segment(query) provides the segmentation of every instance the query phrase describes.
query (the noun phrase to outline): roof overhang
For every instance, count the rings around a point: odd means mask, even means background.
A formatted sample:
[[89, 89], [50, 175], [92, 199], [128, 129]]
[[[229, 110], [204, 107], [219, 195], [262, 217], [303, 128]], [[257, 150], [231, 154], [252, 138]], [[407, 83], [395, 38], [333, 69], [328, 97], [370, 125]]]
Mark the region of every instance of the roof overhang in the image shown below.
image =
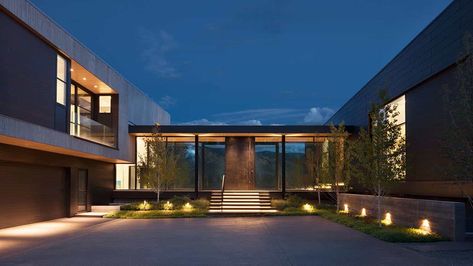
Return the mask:
[[[274, 125], [262, 126], [240, 125], [159, 125], [159, 131], [162, 135], [185, 136], [258, 136], [316, 136], [331, 135], [330, 126], [320, 125]], [[129, 134], [135, 136], [147, 136], [158, 133], [158, 127], [151, 125], [129, 125]], [[345, 126], [348, 133], [355, 134], [359, 131], [359, 128], [355, 126]]]

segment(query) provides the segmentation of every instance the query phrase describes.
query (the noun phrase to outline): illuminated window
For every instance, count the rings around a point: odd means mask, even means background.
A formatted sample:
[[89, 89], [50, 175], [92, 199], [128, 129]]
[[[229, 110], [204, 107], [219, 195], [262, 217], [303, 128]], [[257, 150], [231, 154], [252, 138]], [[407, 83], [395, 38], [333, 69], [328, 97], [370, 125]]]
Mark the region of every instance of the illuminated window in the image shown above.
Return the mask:
[[66, 97], [67, 93], [66, 92], [67, 70], [67, 64], [66, 59], [59, 55], [57, 55], [57, 73], [56, 102], [62, 105], [66, 105]]
[[394, 118], [390, 118], [392, 119], [396, 119], [395, 124], [401, 128], [401, 135], [404, 139], [406, 136], [406, 125], [405, 127], [406, 119], [406, 106], [405, 95], [402, 96], [394, 100], [390, 103], [389, 104], [396, 108], [396, 112], [399, 114]]
[[102, 113], [111, 113], [111, 97], [113, 96], [99, 96], [99, 112]]

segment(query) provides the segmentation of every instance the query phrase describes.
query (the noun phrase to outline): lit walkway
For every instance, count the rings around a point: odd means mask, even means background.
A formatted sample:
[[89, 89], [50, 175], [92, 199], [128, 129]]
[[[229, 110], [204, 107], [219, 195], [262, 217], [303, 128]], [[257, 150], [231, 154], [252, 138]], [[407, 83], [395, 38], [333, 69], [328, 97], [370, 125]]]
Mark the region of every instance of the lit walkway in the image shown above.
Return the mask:
[[[386, 243], [318, 217], [273, 217], [174, 219], [136, 220], [112, 220], [93, 218], [60, 219], [50, 223], [39, 223], [24, 230], [14, 229], [0, 230], [0, 249], [9, 249], [8, 256], [0, 251], [0, 263], [49, 265], [53, 264], [70, 265], [96, 265], [100, 264], [117, 265], [227, 265], [232, 264], [287, 265], [440, 265], [440, 261], [396, 244]], [[43, 238], [50, 239], [46, 241], [39, 241]]]

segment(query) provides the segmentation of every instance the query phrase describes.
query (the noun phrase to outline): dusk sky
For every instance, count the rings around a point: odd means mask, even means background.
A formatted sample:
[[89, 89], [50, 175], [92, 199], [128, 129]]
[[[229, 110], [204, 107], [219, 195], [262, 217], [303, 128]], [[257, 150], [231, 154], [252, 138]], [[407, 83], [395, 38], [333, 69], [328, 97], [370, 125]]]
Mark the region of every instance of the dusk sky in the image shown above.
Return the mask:
[[419, 0], [271, 1], [175, 1], [105, 0], [97, 1], [31, 0], [43, 11], [168, 111], [171, 115], [173, 123], [210, 124], [316, 124], [323, 123], [401, 50], [449, 4], [451, 0]]

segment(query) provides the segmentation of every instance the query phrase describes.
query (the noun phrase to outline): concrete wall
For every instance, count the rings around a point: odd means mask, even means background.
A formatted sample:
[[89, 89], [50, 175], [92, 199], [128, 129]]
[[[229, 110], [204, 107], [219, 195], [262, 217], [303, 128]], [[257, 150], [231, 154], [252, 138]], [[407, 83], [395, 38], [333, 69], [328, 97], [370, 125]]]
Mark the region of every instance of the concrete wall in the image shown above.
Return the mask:
[[[105, 62], [77, 40], [62, 28], [28, 1], [24, 0], [0, 0], [0, 12], [5, 12], [14, 17], [20, 23], [33, 32], [46, 43], [52, 47], [78, 63], [98, 78], [116, 91], [119, 95], [119, 111], [118, 122], [119, 126], [118, 135], [118, 150], [106, 148], [103, 149], [89, 148], [85, 141], [81, 141], [85, 149], [80, 145], [71, 147], [70, 143], [75, 142], [73, 137], [65, 133], [58, 139], [62, 141], [48, 139], [49, 133], [48, 129], [42, 130], [38, 127], [34, 133], [41, 136], [42, 141], [35, 136], [29, 133], [31, 131], [20, 132], [20, 135], [15, 135], [19, 132], [8, 128], [4, 128], [3, 133], [10, 137], [17, 138], [21, 138], [25, 137], [29, 140], [40, 141], [41, 144], [47, 143], [53, 141], [57, 147], [66, 147], [69, 149], [74, 149], [80, 153], [91, 153], [92, 156], [125, 161], [134, 161], [134, 149], [133, 144], [128, 136], [128, 124], [153, 124], [157, 122], [164, 124], [170, 124], [170, 115], [151, 99], [123, 77]], [[30, 126], [35, 126], [32, 122]], [[10, 122], [6, 120], [5, 124]]]
[[[418, 228], [423, 219], [428, 219], [433, 231], [438, 233], [453, 240], [463, 240], [465, 236], [465, 207], [464, 203], [458, 202], [417, 199], [391, 197], [383, 197], [382, 204], [382, 213], [391, 212], [393, 223], [399, 225]], [[340, 196], [340, 203], [349, 205], [350, 211], [359, 213], [362, 208], [366, 208], [368, 216], [376, 217], [377, 213], [377, 198], [371, 195], [351, 194], [343, 193]]]

